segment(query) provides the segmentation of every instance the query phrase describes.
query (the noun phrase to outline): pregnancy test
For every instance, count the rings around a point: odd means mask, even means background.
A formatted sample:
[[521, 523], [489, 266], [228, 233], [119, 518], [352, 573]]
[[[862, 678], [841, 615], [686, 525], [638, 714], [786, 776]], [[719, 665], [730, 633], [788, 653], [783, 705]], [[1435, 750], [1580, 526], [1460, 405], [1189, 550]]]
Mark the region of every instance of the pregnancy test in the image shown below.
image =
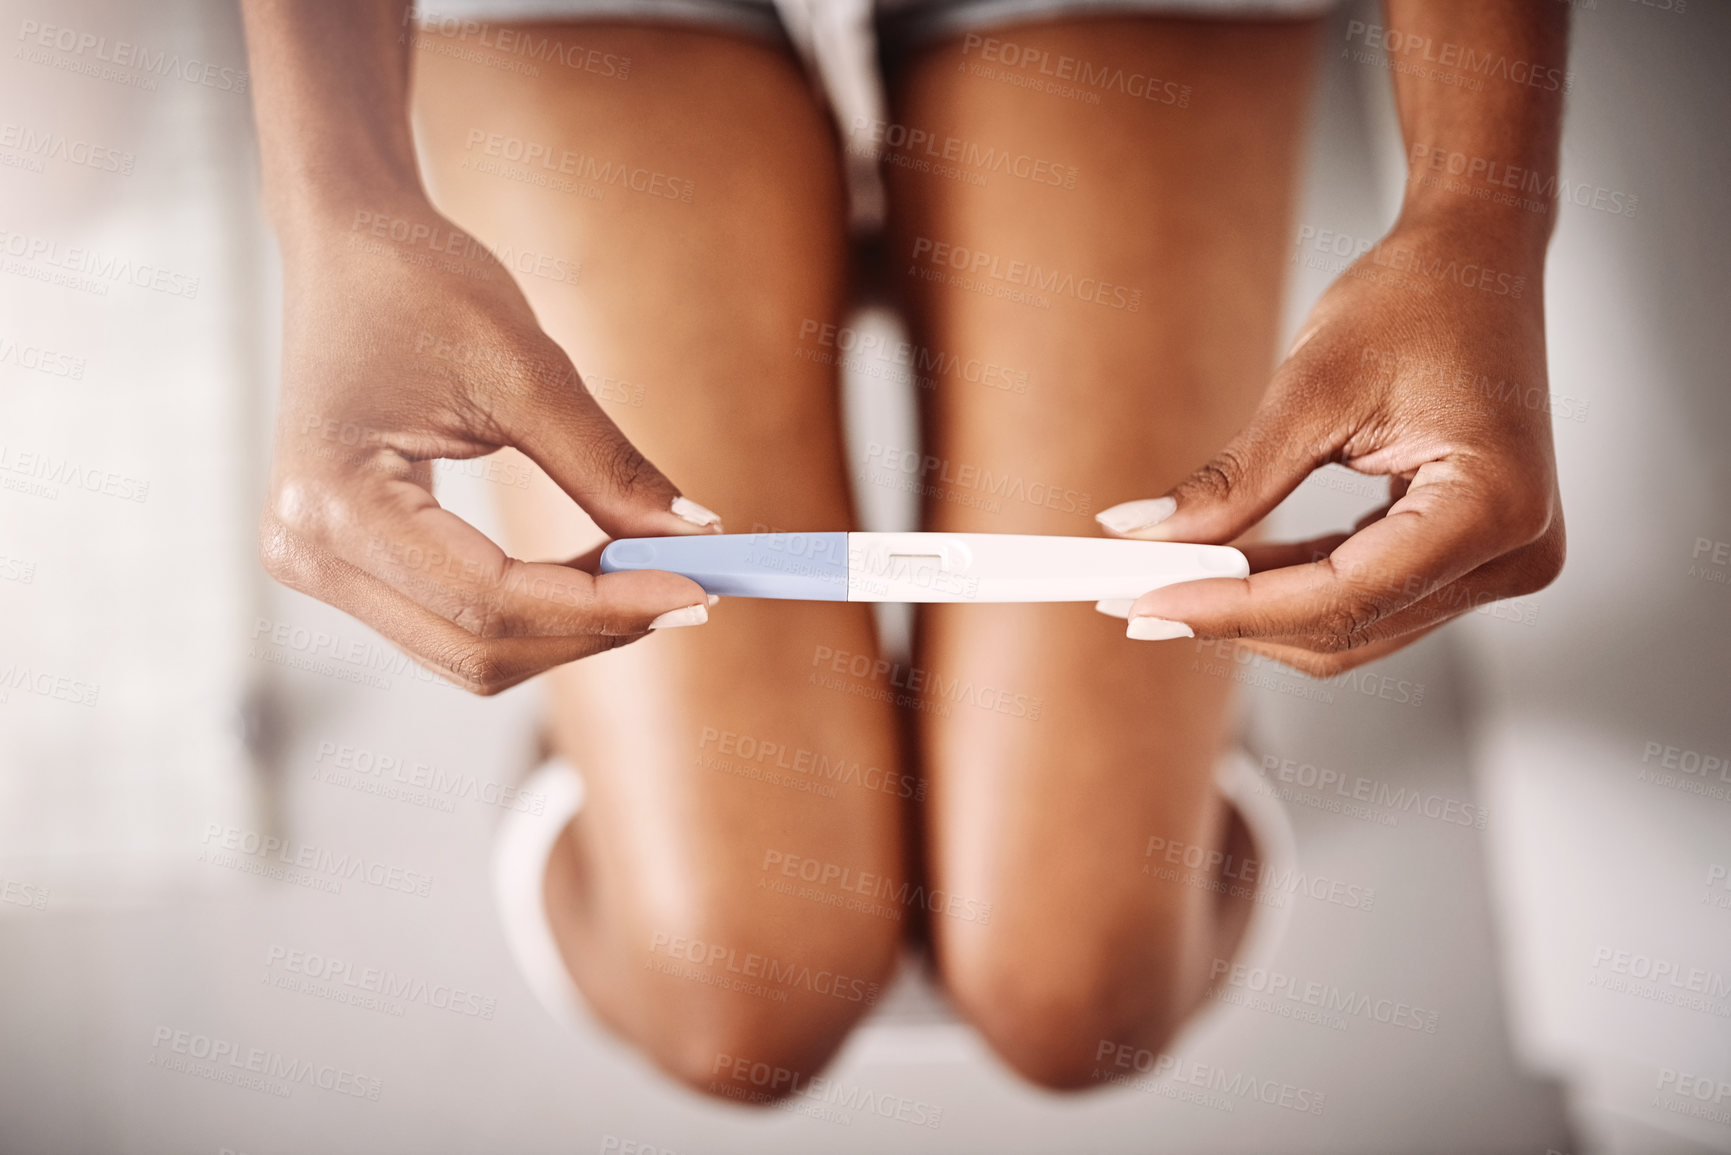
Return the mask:
[[1238, 550], [1224, 546], [1098, 538], [997, 534], [918, 532], [819, 532], [703, 535], [622, 539], [607, 545], [601, 556], [601, 571], [660, 570], [686, 575], [714, 595], [820, 601], [957, 603], [1093, 601], [1134, 598], [1161, 586], [1209, 578], [1249, 576], [1248, 562]]

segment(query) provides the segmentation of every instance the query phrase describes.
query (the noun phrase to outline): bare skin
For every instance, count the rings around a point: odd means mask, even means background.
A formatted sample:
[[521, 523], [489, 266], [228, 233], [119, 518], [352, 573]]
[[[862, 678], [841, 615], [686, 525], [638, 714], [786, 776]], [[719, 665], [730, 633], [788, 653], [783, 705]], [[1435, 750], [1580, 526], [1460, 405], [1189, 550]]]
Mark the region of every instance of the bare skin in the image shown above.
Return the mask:
[[260, 558], [276, 579], [358, 616], [433, 670], [478, 693], [493, 694], [546, 669], [640, 638], [656, 625], [701, 623], [707, 609], [700, 586], [669, 573], [596, 576], [574, 565], [525, 565], [437, 504], [431, 492], [431, 462], [438, 458], [472, 458], [512, 445], [539, 463], [567, 496], [613, 534], [636, 535], [712, 532], [720, 528], [707, 510], [680, 502], [680, 490], [631, 444], [585, 391], [564, 351], [540, 330], [521, 292], [499, 262], [433, 209], [419, 185], [407, 117], [407, 49], [398, 44], [403, 4], [249, 0], [244, 11], [257, 90], [265, 197], [283, 253], [286, 307], [282, 399], [269, 499], [260, 524]]
[[1145, 539], [1227, 541], [1258, 522], [1318, 467], [1333, 460], [1390, 479], [1390, 504], [1347, 533], [1257, 549], [1251, 579], [1198, 582], [1144, 595], [1132, 615], [1187, 624], [1199, 637], [1244, 638], [1254, 649], [1322, 677], [1392, 653], [1478, 605], [1543, 589], [1561, 573], [1566, 540], [1548, 409], [1482, 395], [1474, 381], [1512, 381], [1548, 394], [1543, 301], [1544, 258], [1556, 216], [1489, 198], [1489, 183], [1449, 179], [1458, 171], [1557, 173], [1566, 70], [1568, 9], [1480, 0], [1444, 5], [1388, 0], [1384, 17], [1398, 55], [1404, 45], [1499, 64], [1477, 89], [1411, 68], [1394, 72], [1402, 129], [1411, 162], [1402, 214], [1388, 235], [1333, 285], [1311, 314], [1253, 418], [1211, 460], [1167, 492], [1176, 511], [1141, 527], [1134, 516], [1112, 529]]
[[[895, 274], [906, 282], [923, 346], [1027, 373], [1025, 393], [942, 379], [930, 395], [926, 448], [959, 476], [963, 465], [1024, 481], [1030, 498], [980, 506], [968, 485], [952, 484], [926, 506], [928, 529], [1088, 535], [1106, 495], [1163, 490], [1195, 468], [1253, 412], [1275, 358], [1280, 290], [1315, 44], [1315, 26], [1131, 19], [1021, 26], [1003, 34], [1023, 49], [1171, 79], [1194, 89], [1186, 106], [1109, 93], [1095, 106], [960, 71], [961, 43], [937, 46], [916, 60], [896, 88], [896, 120], [1075, 168], [1075, 188], [994, 176], [982, 186], [891, 165]], [[1203, 995], [1210, 960], [1230, 948], [1213, 893], [1192, 886], [1156, 882], [1140, 873], [1150, 835], [1216, 851], [1226, 838], [1226, 810], [1210, 780], [1226, 736], [1230, 683], [1197, 671], [1194, 645], [1132, 646], [1089, 605], [923, 606], [917, 665], [968, 682], [991, 685], [1042, 703], [1037, 718], [964, 705], [920, 714], [922, 763], [932, 778], [928, 855], [933, 886], [992, 903], [992, 921], [933, 920], [938, 969], [958, 1002], [1015, 1069], [1047, 1086], [1086, 1086], [1102, 1042], [1159, 1050]], [[933, 239], [994, 257], [1001, 272], [1013, 259], [1119, 287], [1104, 303], [1048, 292], [1046, 309], [927, 278], [933, 264], [914, 255]], [[1067, 496], [1044, 500], [1036, 482]]]
[[[844, 207], [833, 133], [797, 62], [771, 44], [699, 30], [591, 25], [525, 28], [633, 60], [628, 85], [561, 70], [518, 79], [432, 53], [419, 54], [416, 113], [439, 206], [496, 246], [582, 255], [578, 285], [525, 277], [525, 290], [548, 334], [570, 350], [624, 432], [647, 453], [678, 466], [735, 527], [846, 528], [851, 521], [833, 367], [794, 356], [803, 321], [839, 317], [845, 284]], [[809, 683], [818, 649], [876, 655], [870, 619], [863, 605], [736, 600], [718, 606], [709, 624], [557, 670], [549, 679], [552, 741], [586, 775], [589, 801], [559, 846], [547, 877], [548, 909], [567, 962], [592, 1008], [671, 1073], [697, 1089], [781, 1094], [790, 1089], [731, 1080], [733, 1058], [809, 1075], [819, 1069], [890, 976], [904, 923], [767, 890], [789, 855], [900, 881], [905, 877], [902, 806], [917, 785], [903, 770], [896, 722], [887, 704]], [[510, 138], [547, 143], [691, 181], [691, 203], [606, 186], [602, 200], [505, 180], [472, 164], [487, 146], [466, 147], [474, 125]], [[600, 539], [551, 486], [503, 491], [511, 545], [524, 557], [567, 557]], [[771, 981], [747, 957], [812, 970], [808, 981]], [[749, 992], [706, 984], [718, 977], [749, 981]], [[705, 943], [701, 964], [672, 940]], [[851, 768], [826, 779], [817, 757]]]
[[[763, 46], [702, 33], [588, 25], [549, 32], [633, 59], [633, 86], [602, 87], [585, 77], [514, 83], [422, 53], [417, 91], [423, 144], [440, 207], [496, 247], [585, 253], [583, 285], [526, 283], [537, 316], [590, 378], [644, 383], [644, 404], [609, 406], [628, 437], [715, 499], [736, 527], [834, 528], [848, 523], [831, 366], [795, 354], [803, 321], [839, 319], [842, 264], [835, 145], [788, 63]], [[1025, 371], [1026, 394], [944, 379], [934, 388], [930, 428], [943, 457], [1089, 494], [1171, 484], [1250, 414], [1272, 362], [1281, 266], [1313, 29], [1130, 22], [1053, 29], [1022, 39], [1085, 58], [1186, 69], [1216, 96], [1185, 109], [1145, 104], [1097, 111], [1044, 98], [1011, 102], [953, 68], [954, 45], [931, 51], [898, 87], [903, 119], [1072, 164], [1089, 177], [1077, 190], [998, 180], [981, 189], [923, 176], [896, 180], [897, 232], [1027, 255], [1142, 289], [1135, 313], [1069, 300], [1043, 315], [962, 292], [909, 292], [924, 346]], [[1228, 838], [1228, 816], [1210, 782], [1230, 701], [1226, 682], [1189, 671], [1194, 654], [1129, 647], [1090, 606], [968, 608], [927, 617], [918, 667], [1004, 688], [1042, 702], [1039, 721], [935, 699], [916, 715], [932, 789], [929, 889], [990, 917], [932, 916], [940, 977], [1015, 1068], [1048, 1086], [1082, 1085], [1101, 1041], [1158, 1046], [1201, 998], [1209, 959], [1230, 951], [1243, 918], [1201, 888], [1150, 882], [1140, 870], [1151, 834], [1215, 850]], [[554, 743], [587, 773], [592, 798], [550, 865], [547, 902], [572, 971], [596, 1011], [687, 1083], [714, 1091], [719, 1056], [747, 1056], [810, 1075], [864, 1006], [809, 998], [788, 1008], [643, 968], [657, 930], [782, 958], [794, 951], [881, 983], [911, 909], [899, 920], [812, 905], [758, 887], [768, 849], [901, 878], [906, 800], [879, 792], [822, 799], [717, 773], [695, 762], [708, 727], [896, 767], [896, 721], [882, 704], [808, 683], [819, 654], [876, 654], [858, 608], [740, 602], [721, 606], [707, 627], [560, 671], [552, 678]], [[615, 195], [597, 202], [475, 170], [474, 122], [510, 141], [580, 142], [584, 152], [686, 174], [706, 196], [685, 206]], [[1081, 497], [1064, 510], [1014, 502], [996, 514], [940, 501], [927, 511], [931, 528], [1089, 534], [1096, 505]], [[525, 556], [565, 556], [593, 542], [547, 488], [506, 495], [512, 545]], [[1137, 245], [1098, 224], [1125, 202], [1163, 205]], [[1192, 223], [1225, 199], [1238, 223], [1226, 242], [1199, 243]], [[709, 72], [760, 78], [719, 100]], [[793, 103], [801, 114], [770, 122], [758, 104]], [[1137, 140], [1161, 141], [1129, 165]]]
[[[923, 909], [860, 910], [831, 901], [838, 889], [779, 885], [790, 860], [961, 900], [931, 918], [936, 967], [958, 1006], [1016, 1071], [1051, 1088], [1089, 1085], [1093, 1058], [1106, 1045], [1159, 1048], [1198, 1005], [1211, 959], [1231, 956], [1247, 911], [1205, 885], [1151, 882], [1142, 872], [1150, 838], [1236, 855], [1252, 852], [1208, 778], [1227, 733], [1228, 686], [1192, 671], [1190, 646], [1129, 647], [1085, 607], [937, 607], [921, 616], [924, 709], [898, 718], [869, 678], [818, 677], [836, 655], [876, 658], [869, 618], [855, 605], [735, 602], [699, 629], [618, 650], [658, 626], [703, 624], [710, 609], [693, 583], [662, 573], [597, 577], [588, 570], [603, 536], [705, 531], [718, 527], [655, 467], [662, 461], [728, 517], [730, 528], [846, 529], [850, 520], [832, 367], [800, 345], [807, 327], [841, 320], [846, 277], [838, 141], [793, 58], [743, 37], [664, 27], [544, 24], [509, 29], [633, 61], [629, 84], [593, 70], [544, 68], [537, 77], [431, 51], [417, 54], [422, 158], [438, 208], [418, 183], [403, 102], [409, 87], [401, 3], [244, 1], [258, 91], [267, 195], [282, 240], [289, 298], [284, 404], [270, 505], [261, 534], [266, 564], [281, 579], [355, 613], [444, 674], [486, 694], [551, 668], [549, 727], [554, 747], [582, 768], [590, 802], [560, 840], [546, 875], [547, 908], [568, 965], [595, 1012], [689, 1086], [759, 1102], [811, 1077], [868, 1010]], [[982, 185], [893, 166], [890, 279], [906, 296], [919, 344], [962, 360], [985, 358], [1025, 375], [1025, 391], [940, 379], [928, 397], [927, 447], [959, 477], [1009, 474], [1047, 499], [927, 500], [931, 529], [1089, 533], [1087, 514], [1119, 496], [1167, 491], [1162, 521], [1141, 504], [1107, 528], [1132, 535], [1235, 540], [1312, 467], [1336, 457], [1395, 478], [1397, 505], [1356, 538], [1255, 547], [1251, 581], [1160, 590], [1139, 600], [1130, 631], [1250, 637], [1283, 659], [1329, 668], [1401, 646], [1477, 596], [1505, 596], [1544, 584], [1562, 560], [1547, 423], [1493, 405], [1464, 406], [1426, 372], [1362, 370], [1364, 347], [1390, 347], [1542, 383], [1541, 228], [1416, 182], [1386, 244], [1528, 276], [1535, 290], [1517, 304], [1402, 275], [1344, 277], [1258, 404], [1272, 360], [1283, 255], [1313, 28], [1152, 20], [1077, 20], [1016, 30], [1024, 46], [1165, 75], [1193, 90], [1186, 107], [1107, 94], [1098, 105], [1001, 83], [957, 67], [956, 45], [934, 45], [892, 80], [901, 122], [1076, 169], [1073, 188], [993, 174]], [[1554, 171], [1558, 98], [1471, 97], [1400, 74], [1408, 136]], [[436, 505], [429, 461], [521, 450], [540, 469], [527, 491], [505, 490], [508, 554]], [[1396, 21], [1423, 33], [1561, 61], [1556, 16], [1500, 0], [1476, 0], [1466, 23], [1409, 2], [1390, 5]], [[1020, 261], [1071, 274], [1041, 305], [998, 296], [992, 269]], [[941, 687], [990, 684], [1021, 711], [952, 700]], [[941, 243], [994, 295], [950, 282]], [[644, 184], [589, 180], [585, 165], [644, 174]], [[545, 275], [580, 259], [582, 276]]]

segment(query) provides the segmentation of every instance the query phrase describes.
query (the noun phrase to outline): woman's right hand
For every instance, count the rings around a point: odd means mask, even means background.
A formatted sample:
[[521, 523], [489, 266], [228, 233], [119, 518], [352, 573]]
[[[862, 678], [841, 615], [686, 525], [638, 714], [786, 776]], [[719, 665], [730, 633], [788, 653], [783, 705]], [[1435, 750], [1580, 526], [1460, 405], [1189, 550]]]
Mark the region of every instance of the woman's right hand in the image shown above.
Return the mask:
[[492, 255], [417, 196], [321, 214], [302, 214], [279, 228], [285, 271], [285, 334], [275, 462], [259, 538], [264, 565], [276, 579], [360, 618], [429, 667], [476, 693], [493, 694], [553, 666], [627, 643], [658, 627], [699, 624], [708, 617], [705, 591], [687, 578], [656, 571], [593, 574], [587, 557], [568, 564], [527, 563], [510, 558], [484, 534], [437, 504], [431, 485], [433, 459], [477, 457], [511, 445], [530, 457], [612, 537], [719, 532], [717, 516], [681, 496], [676, 486], [637, 451], [587, 391], [569, 358], [540, 328], [512, 277]]

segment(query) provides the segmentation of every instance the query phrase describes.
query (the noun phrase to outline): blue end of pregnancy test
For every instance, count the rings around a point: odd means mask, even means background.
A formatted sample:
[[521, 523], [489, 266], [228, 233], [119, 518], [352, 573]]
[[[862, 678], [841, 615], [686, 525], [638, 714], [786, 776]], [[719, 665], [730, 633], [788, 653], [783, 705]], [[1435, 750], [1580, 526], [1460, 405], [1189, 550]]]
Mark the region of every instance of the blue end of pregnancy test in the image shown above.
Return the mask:
[[679, 573], [699, 583], [706, 592], [714, 595], [802, 600], [846, 601], [848, 592], [848, 533], [840, 532], [777, 534], [702, 535], [614, 540], [602, 553], [600, 567], [603, 573], [637, 570], [663, 570]]

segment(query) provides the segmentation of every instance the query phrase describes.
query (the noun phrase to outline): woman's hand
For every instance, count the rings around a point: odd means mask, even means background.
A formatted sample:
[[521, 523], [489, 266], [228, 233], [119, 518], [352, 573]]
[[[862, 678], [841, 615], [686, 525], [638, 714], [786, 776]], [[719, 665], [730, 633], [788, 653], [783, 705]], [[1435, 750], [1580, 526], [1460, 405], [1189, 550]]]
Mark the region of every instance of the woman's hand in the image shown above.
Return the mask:
[[482, 533], [438, 505], [431, 487], [433, 459], [477, 457], [513, 445], [533, 460], [611, 536], [665, 535], [719, 531], [716, 515], [681, 497], [678, 488], [640, 454], [595, 402], [562, 350], [542, 332], [511, 276], [494, 257], [418, 196], [341, 212], [299, 214], [279, 229], [285, 264], [285, 345], [275, 465], [260, 537], [264, 565], [276, 579], [359, 617], [430, 667], [477, 693], [492, 694], [546, 669], [631, 641], [658, 626], [698, 624], [706, 619], [705, 591], [687, 578], [650, 571], [596, 576], [575, 565], [525, 563], [508, 557]]
[[1390, 478], [1390, 503], [1346, 532], [1304, 542], [1246, 546], [1252, 577], [1191, 582], [1147, 593], [1130, 607], [1129, 637], [1252, 638], [1250, 647], [1312, 674], [1328, 675], [1385, 655], [1482, 603], [1539, 590], [1557, 577], [1564, 560], [1564, 532], [1552, 448], [1541, 293], [1543, 244], [1497, 233], [1495, 217], [1435, 214], [1402, 224], [1337, 280], [1316, 306], [1250, 423], [1217, 456], [1162, 498], [1124, 503], [1097, 515], [1108, 531], [1131, 538], [1225, 543], [1251, 529], [1314, 470], [1330, 461]]
[[567, 564], [527, 564], [508, 557], [480, 532], [439, 506], [431, 490], [433, 459], [475, 457], [512, 445], [529, 456], [610, 535], [664, 535], [720, 531], [717, 516], [684, 498], [599, 409], [561, 349], [544, 334], [505, 267], [433, 209], [421, 185], [408, 117], [410, 0], [242, 0], [259, 133], [264, 200], [277, 232], [285, 270], [285, 346], [275, 465], [260, 537], [264, 565], [280, 581], [355, 615], [430, 667], [478, 694], [495, 693], [546, 669], [635, 639], [653, 628], [705, 622], [708, 602], [700, 585], [677, 575], [647, 571], [595, 576], [589, 556]]

